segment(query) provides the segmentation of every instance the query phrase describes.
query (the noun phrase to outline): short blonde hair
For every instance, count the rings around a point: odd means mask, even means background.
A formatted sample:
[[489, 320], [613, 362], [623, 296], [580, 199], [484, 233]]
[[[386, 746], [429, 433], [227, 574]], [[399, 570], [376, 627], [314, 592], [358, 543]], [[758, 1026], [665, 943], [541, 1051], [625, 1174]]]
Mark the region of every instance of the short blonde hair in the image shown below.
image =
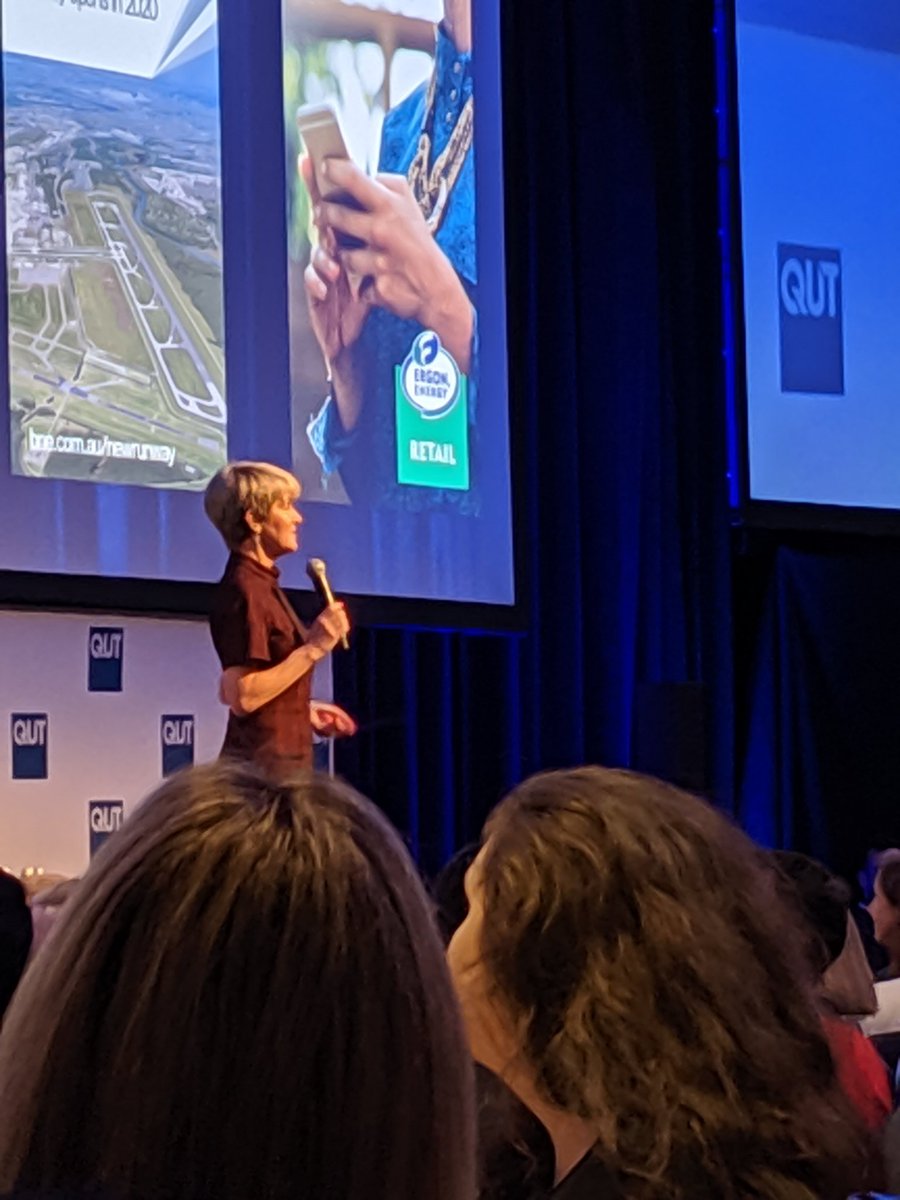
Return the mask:
[[288, 471], [269, 463], [250, 461], [237, 461], [226, 465], [212, 478], [205, 492], [204, 505], [206, 513], [230, 550], [237, 550], [251, 533], [245, 519], [248, 513], [261, 522], [266, 520], [273, 505], [285, 499], [295, 500], [300, 494], [300, 482]]

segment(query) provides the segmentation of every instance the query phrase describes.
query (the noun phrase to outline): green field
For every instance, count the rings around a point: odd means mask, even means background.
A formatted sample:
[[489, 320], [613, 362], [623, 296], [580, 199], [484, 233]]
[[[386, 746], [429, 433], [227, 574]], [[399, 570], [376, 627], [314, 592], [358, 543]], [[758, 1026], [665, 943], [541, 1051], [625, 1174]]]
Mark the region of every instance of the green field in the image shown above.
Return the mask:
[[159, 234], [156, 240], [158, 249], [195, 309], [200, 315], [208, 328], [213, 345], [221, 346], [224, 339], [224, 317], [221, 268], [191, 255], [179, 244]]
[[171, 322], [169, 317], [165, 310], [161, 309], [145, 310], [144, 315], [149, 325], [154, 336], [161, 342], [167, 341], [171, 333]]
[[11, 290], [9, 298], [9, 319], [12, 326], [25, 329], [35, 334], [41, 331], [46, 321], [47, 315], [46, 297], [42, 286], [34, 286], [24, 290]]
[[[188, 263], [185, 250], [161, 235], [151, 236], [134, 218], [131, 199], [122, 192], [117, 197], [123, 219], [148, 260], [159, 283], [191, 334], [195, 347], [202, 356], [211, 378], [223, 389], [224, 364], [222, 351], [215, 334], [207, 323], [210, 317], [200, 300], [195, 288], [208, 297], [214, 280], [217, 296], [216, 306], [221, 322], [221, 265], [212, 268], [212, 277], [207, 273], [210, 267], [195, 259]], [[180, 272], [172, 269], [170, 253], [180, 258], [184, 270]]]
[[97, 248], [104, 246], [105, 241], [98, 227], [88, 200], [84, 192], [71, 189], [66, 189], [64, 197], [70, 220], [72, 234], [77, 244], [88, 247]]
[[69, 379], [76, 368], [77, 368], [80, 356], [78, 352], [58, 344], [56, 348], [49, 353], [49, 361], [58, 374]]
[[52, 336], [57, 332], [62, 322], [61, 308], [58, 289], [55, 287], [50, 287], [47, 292], [47, 300], [49, 305], [50, 315], [50, 326], [47, 333]]
[[153, 366], [133, 313], [120, 284], [115, 268], [110, 264], [102, 262], [88, 262], [73, 268], [72, 276], [78, 300], [78, 306], [86, 338], [100, 351], [126, 365], [152, 373]]
[[206, 400], [210, 398], [206, 387], [197, 371], [192, 358], [188, 351], [181, 349], [165, 349], [160, 352], [165, 356], [168, 365], [176, 384], [181, 390], [189, 395]]
[[140, 304], [147, 304], [153, 299], [154, 291], [151, 285], [143, 274], [139, 272], [131, 277], [131, 282], [136, 298]]
[[76, 331], [71, 328], [66, 328], [58, 339], [58, 343], [67, 347], [80, 353], [83, 349], [80, 339]]

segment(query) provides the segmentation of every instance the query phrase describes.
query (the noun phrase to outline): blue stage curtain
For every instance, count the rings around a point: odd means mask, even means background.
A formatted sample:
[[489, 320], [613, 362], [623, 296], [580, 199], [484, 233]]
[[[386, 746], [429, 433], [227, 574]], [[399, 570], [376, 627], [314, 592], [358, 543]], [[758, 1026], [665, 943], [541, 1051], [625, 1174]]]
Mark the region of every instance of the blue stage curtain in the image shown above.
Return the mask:
[[336, 662], [337, 693], [362, 718], [362, 734], [340, 751], [339, 768], [387, 809], [428, 868], [477, 832], [486, 812], [512, 784], [535, 770], [592, 761], [622, 766], [631, 763], [635, 690], [643, 682], [701, 681], [708, 686], [711, 788], [720, 803], [731, 804], [732, 728], [724, 408], [721, 386], [714, 55], [711, 5], [697, 0], [530, 3], [503, 4], [511, 399], [520, 447], [518, 495], [528, 634], [507, 637], [361, 629], [351, 654]]
[[900, 638], [896, 596], [900, 593], [900, 554], [895, 543], [843, 537], [764, 538], [755, 537], [738, 568], [744, 602], [735, 609], [739, 643], [747, 649], [738, 664], [739, 722], [743, 732], [738, 744], [739, 806], [742, 823], [765, 844], [800, 848], [824, 860], [850, 879], [862, 865], [867, 848], [900, 844], [900, 805], [897, 800], [900, 759]]

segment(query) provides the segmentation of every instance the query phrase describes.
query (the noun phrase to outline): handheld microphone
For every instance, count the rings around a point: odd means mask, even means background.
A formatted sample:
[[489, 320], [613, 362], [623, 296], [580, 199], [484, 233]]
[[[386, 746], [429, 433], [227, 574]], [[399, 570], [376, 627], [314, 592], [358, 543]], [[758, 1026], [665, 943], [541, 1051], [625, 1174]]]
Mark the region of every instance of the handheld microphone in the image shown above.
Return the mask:
[[[327, 575], [325, 562], [319, 558], [311, 558], [307, 561], [306, 572], [320, 598], [326, 606], [333, 604], [335, 600]], [[344, 635], [341, 639], [342, 649], [349, 649], [348, 637]]]

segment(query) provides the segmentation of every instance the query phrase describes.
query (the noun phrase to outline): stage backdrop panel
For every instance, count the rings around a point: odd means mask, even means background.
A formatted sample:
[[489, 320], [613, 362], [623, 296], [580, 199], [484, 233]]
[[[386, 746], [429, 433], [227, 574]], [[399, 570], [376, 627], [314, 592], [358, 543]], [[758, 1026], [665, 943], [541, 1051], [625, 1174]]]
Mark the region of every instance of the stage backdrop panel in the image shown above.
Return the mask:
[[[216, 758], [223, 738], [227, 714], [216, 695], [219, 667], [205, 622], [77, 614], [0, 612], [0, 864], [17, 873], [29, 865], [68, 875], [83, 873], [91, 854], [130, 811], [166, 775], [188, 764]], [[323, 699], [331, 696], [330, 662], [326, 662], [314, 680], [314, 693]]]
[[[202, 513], [202, 490], [227, 459], [262, 459], [295, 469], [303, 480], [308, 553], [325, 558], [340, 592], [386, 599], [459, 603], [454, 622], [482, 624], [481, 603], [501, 622], [515, 603], [505, 302], [499, 3], [463, 3], [452, 33], [439, 31], [443, 0], [275, 0], [268, 4], [206, 0], [5, 0], [0, 4], [4, 162], [7, 338], [0, 337], [0, 505], [28, 510], [42, 538], [25, 539], [0, 527], [0, 562], [4, 571], [182, 583], [213, 582], [222, 572], [221, 544]], [[383, 276], [350, 299], [341, 274], [341, 362], [318, 314], [310, 318], [303, 278], [315, 233], [313, 194], [298, 176], [298, 109], [322, 104], [357, 168], [356, 184], [378, 198], [356, 220], [377, 219], [395, 193], [370, 177], [380, 170], [406, 177], [402, 219]], [[404, 262], [413, 279], [413, 302], [384, 283]], [[284, 585], [309, 590], [301, 557], [284, 562]], [[190, 612], [197, 601], [184, 588], [166, 606]], [[101, 583], [84, 604], [106, 604]]]
[[851, 4], [823, 4], [816, 0], [738, 0], [736, 8], [744, 301], [746, 335], [749, 500], [900, 511], [900, 479], [896, 467], [900, 436], [900, 408], [896, 401], [900, 354], [896, 320], [900, 311], [900, 229], [896, 217], [900, 162], [893, 150], [900, 113], [900, 9], [864, 0]]

